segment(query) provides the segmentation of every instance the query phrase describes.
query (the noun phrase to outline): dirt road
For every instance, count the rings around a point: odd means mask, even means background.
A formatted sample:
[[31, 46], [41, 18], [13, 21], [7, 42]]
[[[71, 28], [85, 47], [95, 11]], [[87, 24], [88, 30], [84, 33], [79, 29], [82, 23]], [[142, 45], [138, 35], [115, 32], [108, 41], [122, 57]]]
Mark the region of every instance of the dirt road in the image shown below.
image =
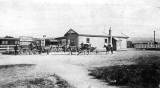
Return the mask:
[[[61, 77], [67, 81], [68, 81], [68, 83], [76, 87], [77, 88], [115, 88], [117, 87], [109, 86], [104, 82], [98, 81], [100, 80], [95, 79], [90, 76], [88, 76], [88, 69], [92, 69], [94, 67], [106, 65], [105, 66], [116, 64], [116, 63], [113, 59], [113, 61], [110, 59], [117, 58], [120, 54], [121, 53], [116, 53], [113, 55], [79, 55], [81, 56], [73, 55], [60, 55], [51, 53], [50, 55], [45, 55], [47, 54], [41, 55], [32, 55], [13, 56], [1, 56], [0, 59], [0, 65], [13, 64], [36, 64], [36, 67], [33, 69], [29, 69], [31, 70], [27, 73], [29, 74], [38, 73], [44, 73], [45, 76], [45, 73], [50, 74], [55, 74]], [[0, 79], [1, 82], [6, 80], [7, 82], [7, 79]]]

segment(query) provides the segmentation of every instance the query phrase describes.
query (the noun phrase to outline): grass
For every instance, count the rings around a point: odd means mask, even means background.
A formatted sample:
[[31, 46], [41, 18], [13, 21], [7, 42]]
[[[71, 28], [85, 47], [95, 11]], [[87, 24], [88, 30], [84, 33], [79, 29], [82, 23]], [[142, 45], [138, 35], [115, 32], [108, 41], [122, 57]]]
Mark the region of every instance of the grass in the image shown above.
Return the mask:
[[54, 82], [46, 77], [38, 78], [29, 79], [23, 80], [18, 80], [14, 82], [10, 83], [8, 83], [2, 86], [2, 88], [76, 88], [72, 86], [68, 83], [68, 82], [55, 75], [52, 75], [48, 76], [48, 77], [52, 77], [56, 79], [58, 81]]
[[7, 65], [0, 65], [0, 69], [4, 69], [5, 67], [5, 69], [17, 67], [25, 67], [29, 66], [27, 67], [34, 66], [36, 65], [34, 64], [9, 64]]
[[135, 57], [129, 58], [127, 59], [130, 59], [135, 62], [135, 64], [127, 65], [116, 65], [112, 66], [104, 67], [95, 68], [94, 70], [90, 70], [90, 74], [89, 75], [93, 76], [97, 79], [102, 80], [108, 83], [108, 85], [115, 86], [119, 86], [121, 88], [159, 88], [160, 80], [160, 55], [156, 54], [151, 54], [147, 53], [149, 54], [143, 54]]
[[[76, 88], [72, 86], [68, 83], [68, 82], [58, 76], [54, 74], [53, 75], [49, 74], [37, 73], [39, 74], [35, 76], [35, 73], [29, 74], [28, 71], [35, 68], [30, 68], [37, 65], [34, 64], [11, 64], [7, 65], [2, 65], [0, 66], [0, 70], [4, 72], [0, 72], [0, 77], [1, 75], [2, 80], [0, 80], [0, 81], [4, 83], [0, 83], [0, 88]], [[3, 80], [4, 79], [6, 80]]]

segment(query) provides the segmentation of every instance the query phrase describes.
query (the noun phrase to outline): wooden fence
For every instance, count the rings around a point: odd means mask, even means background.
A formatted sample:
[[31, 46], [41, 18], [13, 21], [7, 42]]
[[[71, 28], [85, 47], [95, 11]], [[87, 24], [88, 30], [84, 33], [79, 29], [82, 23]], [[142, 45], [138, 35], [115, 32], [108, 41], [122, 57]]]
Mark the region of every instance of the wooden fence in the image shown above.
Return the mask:
[[[14, 47], [17, 45], [0, 45], [0, 53], [8, 53], [9, 55], [9, 53], [14, 51]], [[60, 47], [58, 49], [57, 46], [52, 46], [51, 51], [52, 52], [62, 52], [62, 46], [58, 46]]]
[[0, 53], [5, 52], [9, 53], [10, 51], [14, 51], [14, 47], [17, 45], [0, 45]]

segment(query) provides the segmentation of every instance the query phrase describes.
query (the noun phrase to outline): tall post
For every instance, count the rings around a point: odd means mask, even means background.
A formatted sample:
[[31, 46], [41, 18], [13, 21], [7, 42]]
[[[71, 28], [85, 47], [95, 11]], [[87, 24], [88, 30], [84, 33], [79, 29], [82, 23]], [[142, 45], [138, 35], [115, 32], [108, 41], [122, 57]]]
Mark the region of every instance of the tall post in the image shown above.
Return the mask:
[[45, 42], [46, 35], [43, 36], [44, 40], [44, 47], [46, 45]]
[[111, 26], [109, 30], [110, 42], [111, 47], [112, 45], [112, 37]]
[[46, 35], [43, 35], [43, 39], [41, 41], [41, 46], [45, 46], [45, 39]]
[[155, 37], [155, 30], [154, 33], [154, 48], [156, 48]]
[[154, 45], [155, 43], [155, 30], [154, 32]]

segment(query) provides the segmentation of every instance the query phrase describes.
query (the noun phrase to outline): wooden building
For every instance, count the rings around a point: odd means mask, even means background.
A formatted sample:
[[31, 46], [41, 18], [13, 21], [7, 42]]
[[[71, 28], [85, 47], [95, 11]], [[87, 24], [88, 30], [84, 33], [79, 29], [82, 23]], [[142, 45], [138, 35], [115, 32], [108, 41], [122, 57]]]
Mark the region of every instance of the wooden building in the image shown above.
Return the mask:
[[127, 48], [133, 48], [134, 47], [132, 41], [127, 41]]
[[56, 37], [58, 38], [54, 38], [59, 42], [59, 46], [65, 46], [66, 44], [66, 37]]
[[19, 38], [7, 37], [0, 37], [0, 45], [14, 45], [19, 44]]
[[[95, 33], [94, 33], [91, 31], [83, 31], [79, 30], [78, 32], [76, 29], [76, 31], [72, 29], [71, 29], [64, 35], [66, 38], [66, 44], [72, 44], [70, 45], [80, 46], [81, 43], [87, 43], [91, 44], [92, 47], [96, 47], [97, 49], [104, 50], [104, 48], [103, 48], [105, 43], [107, 44], [111, 44], [112, 41], [113, 49], [115, 50], [119, 50], [126, 49], [127, 47], [127, 40], [129, 37], [123, 34], [119, 35], [112, 35], [111, 30], [109, 30], [109, 34], [106, 34], [102, 32], [103, 33], [99, 33], [95, 31]], [[89, 33], [86, 33], [87, 32]]]

